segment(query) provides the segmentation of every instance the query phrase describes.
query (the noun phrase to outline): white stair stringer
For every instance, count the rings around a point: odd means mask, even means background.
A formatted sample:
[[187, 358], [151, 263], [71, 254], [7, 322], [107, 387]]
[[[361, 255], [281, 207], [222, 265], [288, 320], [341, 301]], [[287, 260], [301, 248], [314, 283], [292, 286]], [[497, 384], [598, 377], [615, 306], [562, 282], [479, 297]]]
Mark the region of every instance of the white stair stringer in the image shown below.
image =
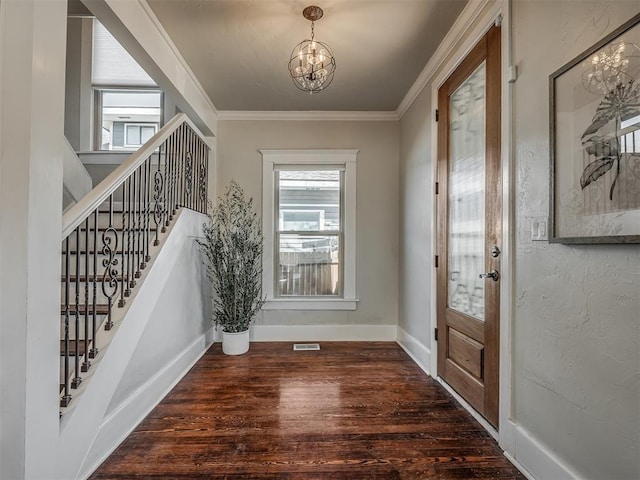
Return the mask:
[[[199, 248], [195, 241], [201, 234], [205, 215], [186, 209], [181, 209], [165, 236], [158, 253], [145, 270], [144, 276], [123, 309], [114, 309], [114, 327], [109, 331], [99, 329], [97, 336], [100, 352], [80, 387], [74, 390], [71, 405], [63, 411], [56, 454], [59, 459], [56, 463], [58, 471], [52, 473], [54, 479], [85, 478], [138, 423], [112, 421], [114, 412], [127, 407], [129, 398], [139, 393], [134, 391], [119, 399], [115, 409], [112, 403], [121, 383], [130, 378], [144, 377], [143, 387], [157, 394], [143, 396], [144, 408], [152, 409], [161, 399], [166, 389], [160, 384], [177, 382], [184, 372], [168, 368], [175, 362], [192, 362], [205, 352], [212, 340], [209, 312], [209, 285], [200, 261]], [[182, 340], [182, 351], [171, 352], [172, 358], [155, 359], [151, 362], [143, 360], [152, 356], [154, 348], [169, 348], [154, 344], [150, 347], [144, 340], [145, 335], [154, 339], [162, 338], [162, 329], [168, 327], [189, 332]], [[169, 319], [163, 312], [168, 310], [162, 302], [168, 302], [180, 312], [185, 312], [184, 318], [174, 312]], [[104, 436], [93, 446], [106, 424], [109, 430], [108, 439]], [[141, 359], [140, 364], [131, 363], [133, 357]], [[167, 345], [172, 346], [173, 338], [165, 338]], [[140, 351], [139, 345], [144, 345], [145, 351]], [[160, 375], [165, 369], [170, 373]], [[144, 373], [135, 370], [145, 368]], [[185, 267], [185, 258], [189, 264]]]

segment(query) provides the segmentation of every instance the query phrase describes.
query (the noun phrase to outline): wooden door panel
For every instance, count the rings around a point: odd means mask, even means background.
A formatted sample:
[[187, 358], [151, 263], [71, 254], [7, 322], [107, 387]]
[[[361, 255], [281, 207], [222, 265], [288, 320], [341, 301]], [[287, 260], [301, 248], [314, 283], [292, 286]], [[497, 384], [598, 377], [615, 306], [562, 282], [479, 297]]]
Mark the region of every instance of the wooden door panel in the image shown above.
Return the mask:
[[436, 229], [438, 250], [437, 299], [438, 330], [442, 332], [438, 342], [438, 374], [494, 426], [498, 425], [499, 385], [499, 304], [500, 282], [489, 279], [480, 281], [478, 275], [500, 269], [500, 260], [490, 254], [492, 246], [499, 246], [502, 237], [501, 218], [502, 206], [500, 164], [501, 160], [500, 141], [501, 118], [500, 113], [501, 87], [500, 28], [493, 26], [438, 90], [438, 184]]
[[484, 343], [485, 337], [485, 327], [484, 323], [472, 317], [460, 313], [451, 309], [447, 309], [446, 313], [447, 315], [447, 325], [453, 328], [480, 343]]
[[447, 376], [446, 380], [448, 384], [478, 411], [483, 412], [485, 403], [484, 396], [484, 384], [476, 378], [472, 376], [449, 358], [448, 358], [445, 365]]
[[484, 345], [470, 337], [450, 327], [448, 331], [449, 359], [480, 381], [483, 379], [483, 367]]

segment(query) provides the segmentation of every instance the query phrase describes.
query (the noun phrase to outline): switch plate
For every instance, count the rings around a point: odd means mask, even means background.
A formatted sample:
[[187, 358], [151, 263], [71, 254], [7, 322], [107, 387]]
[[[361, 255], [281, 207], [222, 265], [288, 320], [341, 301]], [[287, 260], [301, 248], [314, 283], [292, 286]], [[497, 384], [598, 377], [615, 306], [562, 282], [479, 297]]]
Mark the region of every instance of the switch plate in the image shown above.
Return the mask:
[[531, 217], [531, 241], [548, 241], [548, 221], [547, 217]]

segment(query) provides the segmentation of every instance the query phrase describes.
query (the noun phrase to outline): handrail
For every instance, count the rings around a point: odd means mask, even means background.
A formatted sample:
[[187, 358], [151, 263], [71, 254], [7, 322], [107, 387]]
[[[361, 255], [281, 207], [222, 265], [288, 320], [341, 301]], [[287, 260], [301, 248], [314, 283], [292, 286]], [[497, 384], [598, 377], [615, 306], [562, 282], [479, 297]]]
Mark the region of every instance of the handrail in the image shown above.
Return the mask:
[[159, 146], [163, 144], [178, 127], [184, 123], [188, 124], [194, 132], [204, 140], [204, 135], [187, 115], [179, 112], [139, 149], [135, 152], [102, 181], [95, 188], [63, 214], [62, 223], [62, 241], [70, 234], [90, 215], [113, 194], [132, 173], [153, 154]]

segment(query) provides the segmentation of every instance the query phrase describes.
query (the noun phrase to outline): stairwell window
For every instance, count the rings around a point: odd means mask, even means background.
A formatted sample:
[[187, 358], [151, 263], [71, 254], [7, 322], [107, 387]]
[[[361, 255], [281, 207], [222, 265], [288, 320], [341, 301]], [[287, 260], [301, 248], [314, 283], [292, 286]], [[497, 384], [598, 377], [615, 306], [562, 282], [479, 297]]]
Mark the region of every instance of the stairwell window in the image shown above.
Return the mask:
[[267, 298], [266, 309], [353, 310], [356, 306], [355, 283], [355, 198], [356, 150], [263, 150], [263, 226], [265, 241], [263, 273], [263, 288]]
[[98, 20], [93, 21], [93, 42], [91, 82], [94, 94], [94, 134], [93, 142], [95, 150], [117, 150], [129, 151], [136, 150], [155, 134], [163, 122], [163, 94], [153, 80]]

